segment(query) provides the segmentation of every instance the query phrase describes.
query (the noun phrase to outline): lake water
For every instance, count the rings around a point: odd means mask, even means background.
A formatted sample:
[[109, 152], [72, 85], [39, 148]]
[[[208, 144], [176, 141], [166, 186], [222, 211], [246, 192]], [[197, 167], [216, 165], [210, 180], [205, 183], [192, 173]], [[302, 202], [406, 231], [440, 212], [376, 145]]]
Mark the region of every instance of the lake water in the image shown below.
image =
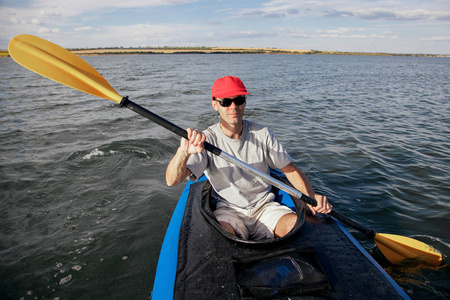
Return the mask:
[[[98, 70], [119, 93], [180, 126], [203, 129], [219, 120], [210, 105], [210, 89], [215, 79], [227, 75], [238, 75], [251, 93], [246, 110], [246, 118], [268, 125], [283, 143], [299, 167], [306, 173], [316, 190], [328, 196], [335, 209], [381, 232], [410, 236], [434, 246], [447, 257], [450, 251], [450, 58], [345, 56], [248, 55], [193, 55], [92, 56], [83, 58]], [[0, 60], [0, 177], [0, 299], [146, 299], [151, 292], [160, 248], [172, 213], [184, 185], [168, 188], [164, 180], [165, 168], [180, 142], [177, 136], [113, 102], [82, 93], [44, 78], [18, 65], [8, 57]], [[436, 268], [392, 266], [381, 257], [374, 243], [352, 229], [354, 235], [413, 299], [442, 299], [450, 297], [450, 270], [448, 265]]]

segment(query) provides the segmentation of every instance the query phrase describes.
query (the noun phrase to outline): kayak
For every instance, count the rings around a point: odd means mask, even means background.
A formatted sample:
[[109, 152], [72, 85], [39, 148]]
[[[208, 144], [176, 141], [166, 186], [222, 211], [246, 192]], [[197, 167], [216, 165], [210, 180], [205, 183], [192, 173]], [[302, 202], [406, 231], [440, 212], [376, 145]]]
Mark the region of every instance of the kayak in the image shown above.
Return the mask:
[[[411, 299], [402, 289], [381, 267], [343, 226], [340, 222], [330, 216], [321, 214], [311, 215], [302, 201], [293, 199], [286, 193], [280, 190], [274, 190], [277, 201], [297, 211], [298, 219], [294, 228], [286, 237], [260, 241], [245, 241], [226, 233], [215, 219], [212, 212], [214, 208], [210, 200], [211, 186], [204, 175], [197, 181], [187, 183], [175, 209], [165, 236], [159, 257], [151, 299], [307, 299], [311, 298], [342, 299]], [[280, 178], [281, 173], [272, 170], [272, 176]]]

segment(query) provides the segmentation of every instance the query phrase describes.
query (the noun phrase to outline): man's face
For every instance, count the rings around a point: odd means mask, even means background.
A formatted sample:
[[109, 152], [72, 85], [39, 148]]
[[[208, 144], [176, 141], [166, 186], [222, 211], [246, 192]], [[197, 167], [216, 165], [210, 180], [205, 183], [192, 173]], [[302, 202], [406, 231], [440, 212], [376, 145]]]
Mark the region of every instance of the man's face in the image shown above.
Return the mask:
[[234, 100], [238, 98], [244, 96], [233, 96], [235, 97], [221, 98], [216, 98], [216, 100], [212, 100], [212, 104], [215, 110], [219, 112], [222, 121], [223, 121], [231, 125], [234, 125], [239, 123], [242, 122], [243, 117], [244, 113], [244, 109], [246, 105], [246, 101], [245, 100], [243, 104], [239, 105], [238, 105], [233, 101], [230, 106], [226, 107], [224, 107], [218, 102], [221, 101], [226, 102], [228, 101], [223, 99], [232, 99]]

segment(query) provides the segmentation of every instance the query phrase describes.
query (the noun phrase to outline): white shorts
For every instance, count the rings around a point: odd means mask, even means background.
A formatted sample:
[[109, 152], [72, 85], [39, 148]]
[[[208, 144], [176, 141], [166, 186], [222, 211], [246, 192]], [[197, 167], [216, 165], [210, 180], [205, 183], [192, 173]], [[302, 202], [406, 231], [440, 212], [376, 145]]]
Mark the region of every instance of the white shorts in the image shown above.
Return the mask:
[[274, 238], [274, 230], [280, 218], [289, 213], [295, 213], [292, 209], [275, 201], [271, 201], [263, 205], [257, 209], [250, 209], [248, 210], [233, 206], [222, 205], [214, 211], [214, 215], [219, 222], [226, 222], [232, 226], [237, 236], [245, 240], [251, 239], [255, 240], [270, 239]]

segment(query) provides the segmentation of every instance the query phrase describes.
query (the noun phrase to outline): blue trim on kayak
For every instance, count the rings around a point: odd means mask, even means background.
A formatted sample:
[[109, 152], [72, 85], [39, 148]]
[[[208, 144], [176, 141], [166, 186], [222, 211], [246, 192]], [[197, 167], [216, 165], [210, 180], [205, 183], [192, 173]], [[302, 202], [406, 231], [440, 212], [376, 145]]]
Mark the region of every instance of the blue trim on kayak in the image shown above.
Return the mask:
[[336, 219], [332, 217], [332, 218], [335, 222], [340, 228], [341, 230], [348, 238], [359, 250], [368, 260], [372, 262], [372, 263], [383, 275], [389, 282], [393, 288], [395, 288], [402, 298], [407, 300], [411, 300], [411, 298], [407, 294], [390, 275], [387, 274], [387, 273], [378, 263], [362, 246], [345, 227]]
[[[190, 187], [194, 182], [188, 181], [181, 195], [174, 211], [165, 236], [161, 249], [157, 267], [153, 289], [151, 293], [151, 299], [163, 300], [168, 299], [173, 299], [173, 294], [175, 282], [175, 276], [177, 267], [178, 245], [179, 234], [187, 200], [189, 195]], [[204, 174], [197, 182], [206, 180]]]

